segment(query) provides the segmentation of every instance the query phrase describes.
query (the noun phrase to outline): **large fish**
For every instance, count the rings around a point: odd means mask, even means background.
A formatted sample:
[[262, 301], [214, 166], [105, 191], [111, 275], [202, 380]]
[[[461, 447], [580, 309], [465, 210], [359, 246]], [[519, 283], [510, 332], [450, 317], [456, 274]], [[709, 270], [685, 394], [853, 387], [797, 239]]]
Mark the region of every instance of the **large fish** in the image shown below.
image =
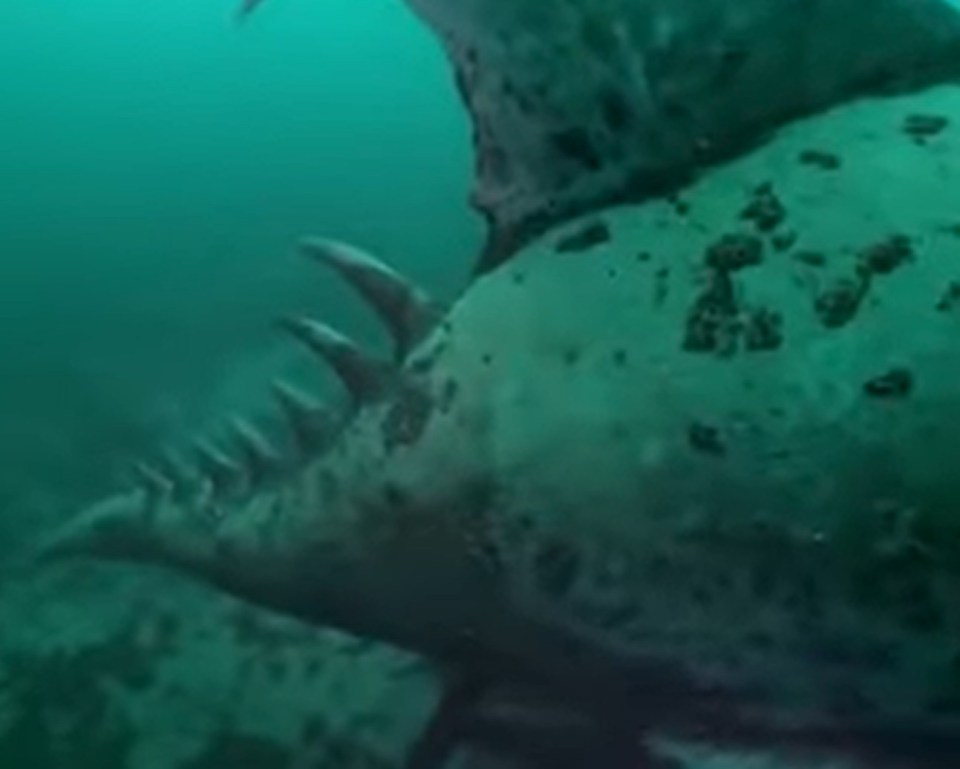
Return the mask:
[[[446, 310], [398, 273], [357, 247], [326, 239], [306, 239], [301, 250], [351, 283], [384, 322], [396, 342], [395, 361], [376, 360], [331, 327], [310, 318], [287, 318], [283, 328], [337, 372], [349, 406], [335, 415], [289, 384], [276, 387], [294, 450], [285, 454], [246, 422], [234, 423], [235, 453], [203, 444], [195, 478], [182, 481], [143, 467], [144, 487], [101, 502], [69, 523], [46, 548], [49, 555], [81, 554], [170, 565], [263, 607], [414, 650], [452, 670], [449, 694], [408, 760], [417, 769], [442, 766], [460, 739], [507, 745], [535, 767], [645, 767], [660, 739], [772, 747], [785, 753], [846, 758], [864, 767], [952, 769], [960, 764], [960, 479], [953, 468], [960, 451], [960, 274], [951, 201], [960, 198], [960, 171], [946, 114], [960, 114], [960, 90], [934, 86], [957, 76], [960, 17], [941, 2], [529, 2], [417, 2], [413, 4], [444, 33], [475, 121], [478, 149], [477, 202], [491, 219], [491, 238], [477, 280]], [[874, 90], [895, 88], [901, 96], [839, 108], [769, 136], [784, 121]], [[648, 202], [615, 206], [628, 195]]]

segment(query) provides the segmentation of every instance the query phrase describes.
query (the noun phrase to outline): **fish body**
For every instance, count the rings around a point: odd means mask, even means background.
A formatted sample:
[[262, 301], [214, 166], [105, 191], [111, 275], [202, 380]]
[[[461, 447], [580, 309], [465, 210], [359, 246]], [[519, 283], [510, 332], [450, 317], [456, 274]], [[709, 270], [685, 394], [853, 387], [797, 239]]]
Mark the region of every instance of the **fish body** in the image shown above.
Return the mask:
[[[960, 763], [960, 481], [954, 469], [960, 450], [960, 292], [957, 241], [945, 228], [960, 190], [960, 161], [945, 151], [951, 130], [917, 144], [904, 129], [912, 116], [960, 114], [960, 89], [947, 86], [918, 94], [855, 104], [795, 125], [743, 159], [714, 170], [670, 200], [611, 207], [552, 229], [471, 285], [448, 311], [377, 259], [342, 243], [310, 239], [302, 250], [346, 278], [387, 323], [397, 343], [397, 363], [375, 359], [321, 322], [289, 318], [282, 326], [340, 375], [349, 399], [348, 414], [326, 420], [321, 406], [285, 384], [277, 390], [295, 452], [269, 451], [244, 428], [247, 460], [202, 450], [199, 482], [185, 486], [154, 472], [144, 487], [100, 503], [71, 522], [49, 545], [49, 554], [87, 554], [173, 566], [263, 607], [415, 651], [495, 693], [519, 684], [589, 712], [621, 714], [638, 735], [719, 746], [762, 745], [789, 753], [840, 756], [870, 767], [946, 769]], [[481, 721], [477, 696], [467, 710]]]

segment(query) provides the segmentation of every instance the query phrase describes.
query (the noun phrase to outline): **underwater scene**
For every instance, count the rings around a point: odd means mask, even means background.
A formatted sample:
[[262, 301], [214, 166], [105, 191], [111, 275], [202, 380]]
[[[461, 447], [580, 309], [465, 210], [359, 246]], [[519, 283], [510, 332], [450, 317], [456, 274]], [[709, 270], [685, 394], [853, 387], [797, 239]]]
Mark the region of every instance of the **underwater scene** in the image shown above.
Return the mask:
[[0, 769], [960, 769], [960, 0], [162, 0], [54, 0], [41, 4], [5, 0], [0, 14]]

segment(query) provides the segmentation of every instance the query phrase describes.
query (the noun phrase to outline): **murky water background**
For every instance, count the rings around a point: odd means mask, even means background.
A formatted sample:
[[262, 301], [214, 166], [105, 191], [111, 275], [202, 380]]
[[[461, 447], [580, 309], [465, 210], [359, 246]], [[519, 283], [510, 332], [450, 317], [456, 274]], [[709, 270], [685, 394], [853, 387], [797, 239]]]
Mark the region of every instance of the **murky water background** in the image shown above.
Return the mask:
[[128, 3], [123, 0], [55, 1], [43, 4], [11, 2], [0, 5], [0, 350], [0, 529], [11, 539], [72, 502], [103, 489], [131, 458], [165, 436], [199, 428], [229, 401], [260, 398], [264, 378], [275, 373], [291, 346], [280, 344], [268, 325], [275, 314], [309, 307], [371, 339], [377, 329], [328, 277], [291, 254], [297, 237], [315, 232], [351, 239], [383, 254], [444, 296], [459, 288], [479, 241], [479, 225], [466, 206], [470, 167], [468, 127], [434, 39], [401, 6], [389, 0], [268, 3], [248, 25], [235, 26], [233, 2]]

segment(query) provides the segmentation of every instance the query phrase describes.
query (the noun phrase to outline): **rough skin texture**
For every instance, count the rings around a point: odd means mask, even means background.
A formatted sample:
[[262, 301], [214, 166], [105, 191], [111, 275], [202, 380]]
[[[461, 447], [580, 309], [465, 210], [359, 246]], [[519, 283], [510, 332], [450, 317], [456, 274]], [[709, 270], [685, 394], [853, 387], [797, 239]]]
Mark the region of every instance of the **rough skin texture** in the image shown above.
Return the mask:
[[520, 245], [549, 226], [593, 208], [624, 199], [638, 200], [675, 189], [707, 166], [762, 141], [777, 125], [863, 93], [913, 88], [958, 71], [960, 56], [960, 15], [942, 0], [524, 0], [407, 0], [440, 37], [455, 68], [460, 89], [472, 118], [477, 161], [473, 200], [490, 222], [490, 239], [479, 269], [486, 270], [510, 256]]
[[435, 331], [409, 354], [385, 393], [361, 407], [329, 450], [289, 464], [272, 480], [223, 491], [209, 482], [187, 491], [139, 491], [110, 500], [81, 516], [51, 544], [51, 550], [170, 564], [264, 607], [394, 644], [501, 686], [528, 684], [591, 707], [613, 704], [651, 748], [703, 743], [718, 751], [762, 747], [790, 760], [843, 760], [856, 767], [951, 769], [960, 763], [960, 655], [958, 477], [960, 398], [960, 252], [955, 204], [960, 192], [955, 116], [960, 114], [960, 89], [945, 87], [909, 97], [852, 105], [792, 127], [752, 155], [711, 173], [673, 199], [607, 210], [552, 230], [470, 288]]

